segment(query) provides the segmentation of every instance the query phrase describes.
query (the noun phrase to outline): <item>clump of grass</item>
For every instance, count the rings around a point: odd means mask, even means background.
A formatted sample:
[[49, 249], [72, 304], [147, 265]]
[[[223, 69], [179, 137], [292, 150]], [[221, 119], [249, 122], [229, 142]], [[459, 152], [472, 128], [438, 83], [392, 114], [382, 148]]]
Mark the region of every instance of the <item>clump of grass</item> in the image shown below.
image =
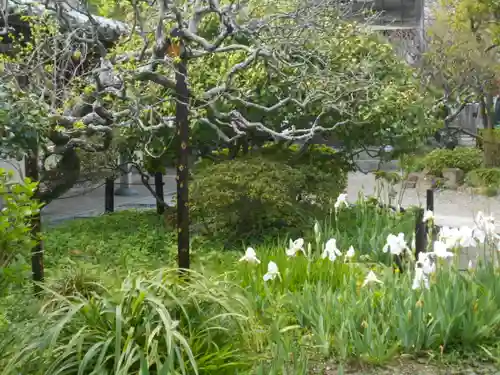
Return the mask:
[[[251, 367], [251, 357], [244, 356], [248, 340], [252, 338], [251, 322], [253, 317], [247, 301], [235, 285], [222, 280], [208, 279], [190, 272], [188, 282], [177, 281], [177, 270], [160, 270], [149, 276], [134, 275], [125, 279], [119, 289], [93, 294], [92, 298], [77, 294], [67, 297], [54, 293], [52, 300], [47, 303], [42, 311], [44, 319], [45, 333], [31, 340], [23, 350], [13, 356], [3, 374], [15, 373], [24, 366], [30, 368], [37, 362], [40, 370], [36, 373], [56, 374], [64, 370], [65, 374], [109, 373], [120, 375], [137, 373], [146, 374], [180, 373], [185, 374], [206, 374], [215, 372], [222, 374], [234, 374], [235, 366], [242, 369]], [[41, 356], [45, 359], [39, 363]]]

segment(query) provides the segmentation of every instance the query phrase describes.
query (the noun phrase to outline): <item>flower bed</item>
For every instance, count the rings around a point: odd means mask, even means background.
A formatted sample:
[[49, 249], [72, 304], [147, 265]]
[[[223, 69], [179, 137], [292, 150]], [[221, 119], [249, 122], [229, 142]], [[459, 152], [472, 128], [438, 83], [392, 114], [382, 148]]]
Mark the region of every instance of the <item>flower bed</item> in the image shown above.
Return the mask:
[[[63, 370], [67, 374], [109, 373], [124, 375], [173, 373], [200, 374], [297, 374], [341, 372], [354, 363], [383, 365], [403, 356], [407, 358], [422, 356], [443, 364], [451, 360], [453, 353], [473, 352], [476, 360], [497, 359], [500, 334], [500, 282], [496, 261], [499, 238], [494, 232], [493, 219], [480, 213], [475, 228], [442, 228], [435, 241], [429, 241], [429, 248], [415, 259], [412, 242], [414, 223], [406, 221], [404, 214], [380, 207], [374, 200], [361, 197], [353, 207], [342, 194], [330, 217], [317, 222], [300, 238], [247, 248], [243, 254], [224, 256], [219, 253], [203, 259], [203, 275], [194, 272], [179, 280], [177, 270], [135, 271], [117, 285], [92, 284], [92, 290], [65, 295], [55, 292], [46, 299], [42, 313], [34, 320], [22, 321], [23, 330], [10, 331], [16, 343], [2, 346], [4, 373], [54, 374]], [[491, 263], [472, 262], [467, 272], [460, 272], [457, 265], [460, 247], [475, 246], [490, 254]], [[433, 215], [429, 211], [423, 216], [427, 225], [432, 225]], [[396, 257], [400, 260], [402, 273], [393, 264]]]

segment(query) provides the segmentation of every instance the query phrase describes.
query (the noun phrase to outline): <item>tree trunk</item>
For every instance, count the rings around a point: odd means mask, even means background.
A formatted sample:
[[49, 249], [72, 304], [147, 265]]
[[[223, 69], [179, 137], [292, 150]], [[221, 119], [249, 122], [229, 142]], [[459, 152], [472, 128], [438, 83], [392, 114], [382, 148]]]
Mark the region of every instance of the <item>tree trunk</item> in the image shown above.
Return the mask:
[[[41, 288], [38, 283], [43, 282], [44, 278], [43, 247], [43, 243], [41, 237], [41, 213], [39, 212], [31, 216], [31, 236], [36, 243], [31, 252], [32, 273], [32, 277], [35, 284], [34, 288], [35, 294], [39, 294], [41, 292]], [[31, 152], [25, 157], [25, 173], [27, 178], [37, 182], [39, 181], [39, 167], [38, 165], [39, 155], [37, 147], [36, 145]]]
[[188, 193], [188, 181], [189, 175], [188, 171], [189, 153], [189, 129], [188, 106], [189, 94], [186, 82], [187, 74], [186, 60], [183, 57], [180, 62], [176, 65], [176, 72], [175, 76], [176, 80], [176, 120], [178, 140], [177, 186], [177, 215], [178, 237], [178, 265], [180, 269], [189, 269], [190, 265], [190, 245], [189, 228], [190, 222], [189, 218]]
[[500, 140], [497, 136], [494, 130], [495, 122], [495, 113], [493, 103], [493, 96], [487, 93], [486, 97], [481, 99], [480, 106], [481, 104], [480, 111], [484, 130], [482, 134], [483, 138], [484, 160], [485, 167], [496, 167], [500, 166]]

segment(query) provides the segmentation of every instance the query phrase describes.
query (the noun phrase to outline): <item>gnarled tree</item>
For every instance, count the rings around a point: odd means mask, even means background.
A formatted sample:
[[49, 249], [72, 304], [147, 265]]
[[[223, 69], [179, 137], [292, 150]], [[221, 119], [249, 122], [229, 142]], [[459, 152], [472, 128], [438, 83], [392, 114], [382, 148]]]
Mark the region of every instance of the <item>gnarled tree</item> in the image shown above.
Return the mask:
[[[284, 143], [301, 142], [306, 147], [318, 135], [342, 142], [345, 155], [351, 157], [371, 144], [378, 147], [391, 143], [401, 150], [414, 146], [429, 124], [426, 102], [410, 69], [394, 55], [390, 46], [381, 42], [361, 26], [344, 21], [347, 11], [338, 0], [288, 1], [280, 3], [265, 0], [239, 1], [202, 0], [184, 1], [161, 0], [156, 2], [140, 1], [119, 2], [121, 18], [130, 26], [114, 49], [106, 50], [90, 28], [78, 33], [54, 31], [46, 41], [73, 40], [78, 46], [78, 59], [84, 63], [89, 55], [82, 50], [91, 46], [100, 59], [100, 66], [89, 66], [83, 74], [68, 83], [58, 75], [54, 75], [51, 90], [64, 86], [64, 95], [56, 94], [57, 100], [50, 100], [41, 87], [29, 100], [37, 104], [36, 123], [46, 127], [39, 128], [46, 137], [40, 145], [43, 153], [60, 153], [62, 164], [66, 151], [72, 156], [77, 148], [94, 151], [108, 148], [112, 138], [118, 135], [130, 149], [143, 151], [149, 161], [154, 160], [157, 167], [163, 163], [171, 144], [177, 143], [179, 254], [181, 268], [189, 266], [188, 169], [189, 145], [230, 145], [236, 150], [271, 140]], [[21, 103], [14, 92], [10, 91], [10, 106]], [[91, 4], [98, 9], [107, 9], [105, 1]], [[72, 60], [75, 56], [75, 47], [65, 49]], [[9, 67], [11, 73], [20, 66], [18, 60]], [[55, 47], [51, 48], [52, 57], [61, 55]], [[51, 64], [48, 58], [42, 70]], [[25, 60], [27, 68], [32, 61]]]

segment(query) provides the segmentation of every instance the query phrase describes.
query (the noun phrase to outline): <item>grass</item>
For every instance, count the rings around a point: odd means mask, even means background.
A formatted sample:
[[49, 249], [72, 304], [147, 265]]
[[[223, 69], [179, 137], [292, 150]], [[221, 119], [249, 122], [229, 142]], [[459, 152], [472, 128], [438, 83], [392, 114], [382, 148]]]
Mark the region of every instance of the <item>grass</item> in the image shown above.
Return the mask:
[[[74, 221], [47, 231], [46, 240], [48, 281], [42, 299], [33, 299], [29, 290], [17, 288], [0, 301], [0, 366], [3, 374], [112, 374], [116, 375], [145, 374], [340, 374], [352, 369], [358, 373], [392, 373], [372, 366], [397, 366], [393, 373], [437, 374], [442, 369], [473, 354], [476, 364], [486, 360], [493, 368], [500, 355], [500, 280], [497, 269], [488, 264], [466, 273], [458, 272], [452, 263], [440, 262], [428, 290], [411, 290], [414, 261], [406, 257], [404, 273], [394, 273], [390, 257], [381, 251], [388, 234], [404, 232], [409, 243], [414, 224], [411, 214], [395, 214], [367, 203], [323, 218], [315, 232], [312, 223], [303, 229], [304, 253], [290, 258], [284, 253], [289, 241], [286, 235], [255, 247], [260, 264], [238, 262], [247, 244], [234, 251], [222, 251], [224, 239], [195, 237], [192, 244], [194, 269], [186, 278], [180, 278], [175, 268], [175, 237], [171, 228], [153, 212], [122, 212], [89, 220]], [[334, 236], [343, 255], [352, 244], [356, 251], [352, 260], [340, 255], [334, 262], [322, 258], [325, 242]], [[277, 264], [279, 276], [267, 282], [263, 280], [271, 261]], [[362, 284], [370, 270], [384, 283]]]
[[94, 264], [110, 265], [130, 269], [134, 267], [147, 268], [171, 265], [175, 264], [174, 254], [176, 239], [174, 231], [164, 224], [163, 218], [152, 211], [123, 211], [90, 219], [74, 220], [48, 230], [45, 236], [45, 246], [46, 250], [45, 259], [46, 265], [49, 269], [59, 265], [61, 261], [68, 259]]

